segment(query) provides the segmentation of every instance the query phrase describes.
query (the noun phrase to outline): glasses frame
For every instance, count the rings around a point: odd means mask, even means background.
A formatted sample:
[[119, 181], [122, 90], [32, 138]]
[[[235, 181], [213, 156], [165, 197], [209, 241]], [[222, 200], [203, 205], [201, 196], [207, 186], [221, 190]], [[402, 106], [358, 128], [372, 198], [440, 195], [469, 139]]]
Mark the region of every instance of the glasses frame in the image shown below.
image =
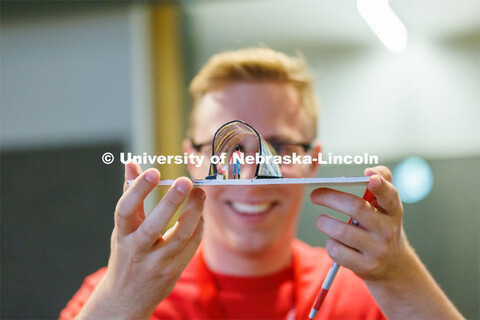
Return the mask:
[[[278, 154], [278, 146], [281, 145], [290, 145], [301, 146], [303, 149], [305, 153], [310, 151], [312, 149], [312, 145], [313, 141], [307, 142], [296, 142], [282, 141], [278, 141], [272, 142], [266, 139], [263, 140], [270, 144], [277, 154]], [[190, 141], [192, 145], [196, 152], [200, 152], [203, 147], [207, 146], [212, 145], [212, 142], [208, 142], [199, 144], [195, 143], [193, 139], [191, 138], [190, 137]]]

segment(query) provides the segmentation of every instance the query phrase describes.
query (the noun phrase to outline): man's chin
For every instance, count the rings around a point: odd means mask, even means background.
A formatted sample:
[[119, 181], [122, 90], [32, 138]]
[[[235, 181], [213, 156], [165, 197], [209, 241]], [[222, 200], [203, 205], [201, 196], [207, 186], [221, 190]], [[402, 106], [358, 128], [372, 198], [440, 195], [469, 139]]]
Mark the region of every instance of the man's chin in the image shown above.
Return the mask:
[[269, 237], [265, 235], [259, 236], [251, 236], [247, 237], [245, 236], [235, 237], [232, 241], [228, 244], [231, 248], [233, 250], [244, 255], [247, 255], [251, 257], [263, 255], [267, 252], [271, 250], [275, 247], [275, 237]]

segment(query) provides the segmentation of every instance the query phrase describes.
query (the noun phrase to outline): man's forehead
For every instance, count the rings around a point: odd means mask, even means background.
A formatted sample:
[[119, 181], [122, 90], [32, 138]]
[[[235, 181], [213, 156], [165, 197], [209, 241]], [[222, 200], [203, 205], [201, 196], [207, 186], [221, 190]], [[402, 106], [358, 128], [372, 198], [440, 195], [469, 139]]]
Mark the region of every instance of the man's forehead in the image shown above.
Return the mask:
[[194, 129], [191, 136], [200, 141], [202, 139], [206, 140], [211, 139], [218, 128], [225, 123], [234, 120], [242, 120], [253, 126], [264, 137], [276, 136], [289, 136], [298, 139], [302, 138], [305, 130], [305, 121], [300, 110], [300, 97], [293, 85], [265, 81], [263, 82], [238, 82], [220, 87], [204, 95], [196, 107], [194, 118]]
[[264, 104], [271, 104], [282, 109], [283, 112], [294, 113], [299, 102], [299, 97], [297, 91], [292, 84], [269, 81], [259, 81], [253, 82], [242, 81], [228, 84], [220, 87], [216, 90], [206, 93], [218, 103], [233, 109], [242, 109], [248, 107], [255, 109], [264, 109]]

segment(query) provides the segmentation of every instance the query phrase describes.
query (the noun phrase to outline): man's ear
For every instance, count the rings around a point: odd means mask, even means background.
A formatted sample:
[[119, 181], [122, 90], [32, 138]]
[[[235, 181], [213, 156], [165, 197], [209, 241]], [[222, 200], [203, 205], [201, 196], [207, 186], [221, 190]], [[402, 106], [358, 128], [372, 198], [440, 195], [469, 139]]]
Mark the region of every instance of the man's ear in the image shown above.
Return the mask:
[[[314, 139], [312, 143], [311, 154], [312, 157], [318, 159], [318, 154], [322, 152], [322, 147], [321, 143], [318, 139]], [[316, 177], [320, 165], [317, 160], [317, 162], [313, 162], [310, 166], [309, 178], [310, 177]]]

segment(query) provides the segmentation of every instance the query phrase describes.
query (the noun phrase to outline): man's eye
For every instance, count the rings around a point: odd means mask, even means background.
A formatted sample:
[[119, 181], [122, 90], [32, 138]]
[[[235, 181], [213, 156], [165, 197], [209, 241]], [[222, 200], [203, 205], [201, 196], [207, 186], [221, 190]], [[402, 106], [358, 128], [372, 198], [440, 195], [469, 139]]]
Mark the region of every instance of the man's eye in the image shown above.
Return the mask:
[[284, 147], [282, 144], [275, 143], [277, 144], [272, 144], [272, 146], [275, 150], [277, 154], [279, 154], [283, 152], [285, 148]]

